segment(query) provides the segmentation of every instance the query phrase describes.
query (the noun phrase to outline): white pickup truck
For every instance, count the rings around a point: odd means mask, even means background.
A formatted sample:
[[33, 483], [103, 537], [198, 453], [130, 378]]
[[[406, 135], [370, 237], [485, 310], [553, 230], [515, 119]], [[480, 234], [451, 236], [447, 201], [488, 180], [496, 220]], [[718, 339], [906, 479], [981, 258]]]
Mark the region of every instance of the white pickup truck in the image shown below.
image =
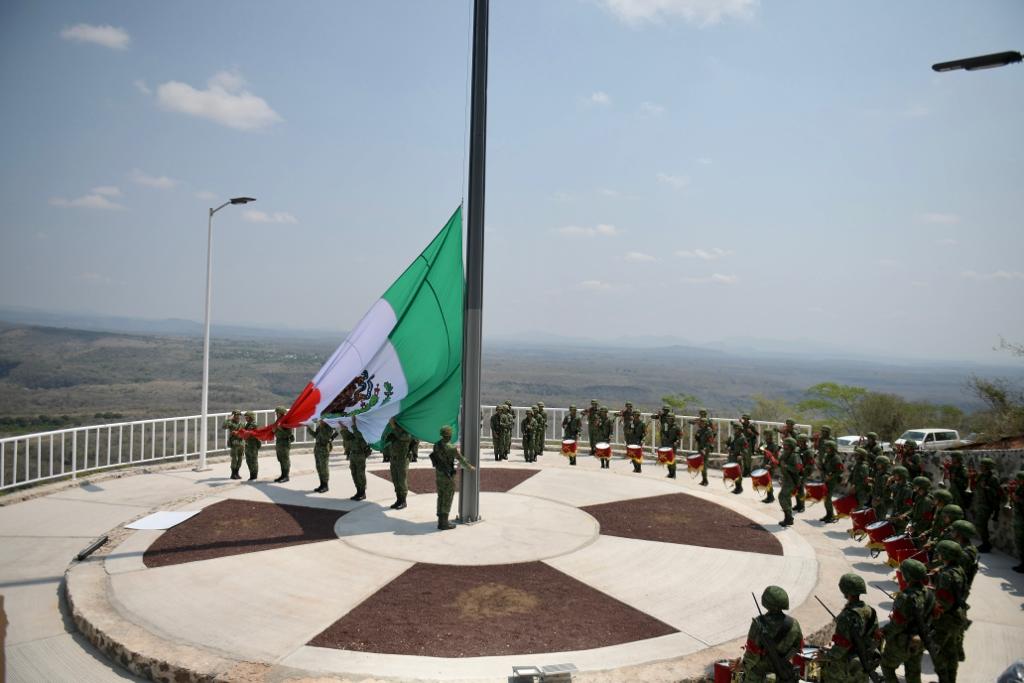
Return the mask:
[[922, 428], [905, 431], [894, 443], [901, 447], [907, 440], [914, 440], [920, 449], [929, 450], [945, 450], [955, 448], [965, 444], [960, 438], [958, 431], [949, 429], [929, 428]]

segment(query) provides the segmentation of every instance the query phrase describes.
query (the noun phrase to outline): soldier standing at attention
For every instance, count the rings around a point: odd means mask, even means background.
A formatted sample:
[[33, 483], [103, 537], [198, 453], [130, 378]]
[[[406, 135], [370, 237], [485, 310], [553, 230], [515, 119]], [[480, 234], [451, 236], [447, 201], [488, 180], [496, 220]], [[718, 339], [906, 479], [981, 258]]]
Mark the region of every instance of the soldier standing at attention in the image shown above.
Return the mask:
[[878, 625], [876, 611], [860, 598], [866, 591], [866, 584], [862, 577], [854, 573], [847, 573], [840, 578], [839, 588], [847, 603], [836, 619], [835, 633], [832, 638], [832, 645], [824, 653], [823, 680], [832, 683], [869, 683], [868, 671], [874, 672], [880, 657], [875, 637]]
[[631, 421], [632, 415], [635, 411], [632, 402], [626, 402], [623, 410], [616, 413], [615, 417], [621, 420], [623, 428], [623, 434], [628, 446], [629, 440], [625, 436], [626, 430]]
[[537, 402], [537, 409], [538, 421], [536, 439], [537, 439], [536, 452], [537, 455], [543, 455], [544, 450], [546, 443], [546, 438], [548, 422], [548, 418], [544, 402]]
[[918, 477], [913, 480], [914, 496], [912, 507], [909, 515], [914, 534], [919, 535], [930, 527], [934, 519], [935, 501], [930, 494], [931, 482], [925, 477]]
[[522, 445], [525, 461], [529, 463], [534, 462], [533, 451], [535, 438], [534, 433], [536, 421], [533, 409], [527, 409], [520, 425]]
[[972, 523], [961, 518], [950, 525], [951, 539], [957, 542], [961, 547], [962, 554], [961, 567], [963, 568], [966, 579], [964, 601], [969, 597], [970, 591], [979, 568], [979, 554], [977, 549], [973, 544], [972, 540], [977, 534], [976, 529]]
[[460, 462], [462, 467], [474, 470], [473, 465], [466, 461], [459, 452], [456, 446], [451, 443], [452, 430], [450, 426], [445, 425], [440, 430], [440, 441], [435, 443], [430, 456], [431, 463], [435, 469], [436, 485], [438, 498], [437, 503], [438, 530], [448, 530], [456, 528], [448, 521], [455, 490], [456, 459]]
[[[614, 422], [610, 415], [607, 406], [600, 406], [598, 416], [598, 430], [597, 434], [599, 442], [611, 443], [614, 432]], [[599, 458], [601, 463], [601, 468], [606, 469], [610, 468], [610, 458]]]
[[963, 637], [968, 624], [966, 613], [968, 606], [965, 601], [966, 578], [961, 565], [963, 559], [960, 545], [951, 540], [944, 540], [937, 544], [936, 549], [944, 564], [933, 578], [935, 593], [935, 603], [932, 622], [932, 642], [929, 650], [935, 671], [941, 683], [955, 683], [962, 646]]
[[750, 476], [751, 465], [753, 455], [757, 447], [759, 439], [759, 433], [756, 425], [750, 421], [750, 414], [744, 413], [741, 417], [740, 422], [747, 442], [749, 454], [743, 461], [745, 463], [743, 476]]
[[694, 440], [698, 450], [703, 456], [703, 460], [701, 468], [701, 480], [700, 485], [704, 486], [708, 486], [707, 471], [708, 460], [714, 448], [716, 434], [713, 426], [706, 409], [700, 409], [698, 420], [694, 423], [696, 426], [696, 430], [693, 434]]
[[502, 460], [508, 460], [511, 448], [513, 431], [515, 426], [515, 413], [510, 401], [506, 401], [501, 415], [500, 422], [502, 432]]
[[[672, 412], [670, 406], [666, 405], [662, 407], [660, 414], [651, 417], [659, 421], [659, 444], [663, 447], [670, 447], [678, 453], [681, 440], [681, 431], [676, 417]], [[673, 463], [667, 466], [668, 471], [667, 478], [676, 478], [676, 465], [674, 460]]]
[[412, 437], [407, 431], [398, 424], [396, 418], [392, 417], [389, 421], [389, 429], [385, 438], [385, 452], [390, 451], [390, 472], [396, 495], [396, 502], [391, 505], [391, 509], [400, 510], [406, 508], [408, 463], [409, 444]]
[[[289, 481], [290, 461], [290, 452], [291, 444], [294, 440], [294, 429], [278, 426], [274, 428], [276, 456], [278, 460], [281, 472], [280, 476], [274, 481], [277, 483], [284, 483]], [[275, 409], [278, 421], [287, 413], [287, 408], [280, 406]]]
[[869, 456], [876, 457], [883, 454], [883, 450], [881, 445], [877, 441], [878, 436], [876, 432], [869, 432], [866, 436], [866, 442], [861, 447], [867, 451]]
[[[562, 422], [563, 436], [563, 440], [570, 439], [578, 442], [582, 426], [582, 421], [578, 413], [575, 405], [569, 405], [569, 411], [563, 418]], [[571, 455], [568, 463], [572, 466], [576, 466], [576, 455]]]
[[832, 523], [838, 520], [834, 515], [834, 509], [831, 497], [839, 491], [843, 469], [843, 465], [838, 455], [836, 442], [831, 440], [819, 441], [819, 457], [818, 461], [822, 479], [826, 486], [826, 492], [823, 500], [826, 513], [819, 521], [826, 523]]
[[333, 447], [333, 440], [339, 433], [330, 425], [321, 419], [316, 422], [316, 427], [311, 430], [315, 438], [314, 451], [315, 464], [320, 484], [313, 492], [317, 493], [323, 493], [328, 491], [329, 469], [329, 455]]
[[493, 449], [494, 449], [494, 460], [499, 462], [502, 458], [504, 442], [504, 438], [502, 426], [503, 408], [501, 405], [496, 405], [492, 414], [489, 422], [491, 430]]
[[866, 459], [869, 452], [860, 446], [854, 450], [855, 456], [855, 462], [850, 472], [849, 477], [848, 485], [852, 492], [857, 497], [858, 506], [862, 507], [867, 506], [870, 501], [870, 471]]
[[1001, 488], [993, 470], [995, 463], [991, 458], [984, 458], [980, 461], [981, 469], [973, 493], [973, 506], [974, 522], [979, 532], [982, 542], [978, 548], [979, 552], [986, 553], [991, 551], [989, 524], [989, 520], [994, 518], [998, 521], [1001, 493]]
[[242, 428], [241, 413], [239, 410], [233, 410], [231, 414], [224, 422], [222, 428], [228, 432], [227, 441], [230, 452], [230, 479], [241, 479], [239, 472], [241, 465], [244, 452], [244, 440], [235, 433]]
[[[244, 451], [246, 464], [250, 475], [249, 481], [256, 480], [258, 475], [258, 452], [262, 444], [261, 440], [253, 436], [248, 436], [245, 440]], [[254, 430], [258, 428], [254, 414], [251, 410], [245, 413], [246, 422], [242, 425], [242, 429], [249, 430]]]
[[786, 418], [784, 426], [779, 429], [779, 438], [783, 441], [787, 438], [796, 438], [797, 432], [796, 434], [795, 420]]
[[779, 524], [784, 527], [792, 525], [794, 521], [792, 514], [792, 497], [796, 495], [800, 473], [802, 465], [796, 452], [796, 440], [790, 436], [783, 440], [779, 466], [781, 477], [781, 485], [778, 499], [785, 518]]
[[587, 421], [588, 435], [590, 451], [591, 456], [595, 455], [596, 451], [595, 444], [601, 440], [597, 438], [599, 413], [600, 411], [598, 402], [595, 400], [590, 400], [590, 407], [584, 411]]
[[873, 475], [871, 481], [871, 506], [875, 511], [877, 520], [886, 519], [889, 506], [889, 480], [890, 474], [889, 469], [891, 462], [887, 456], [881, 455], [875, 457]]
[[927, 476], [923, 466], [921, 453], [917, 448], [917, 444], [915, 440], [911, 439], [905, 442], [903, 448], [902, 463], [908, 470], [910, 477], [915, 478], [918, 476]]
[[881, 668], [886, 683], [898, 683], [896, 670], [900, 665], [904, 667], [906, 683], [921, 683], [921, 664], [925, 642], [930, 631], [930, 620], [934, 604], [934, 596], [923, 587], [928, 574], [925, 565], [915, 559], [907, 559], [901, 563], [900, 570], [907, 584], [907, 588], [896, 594], [888, 623], [883, 628], [884, 647], [882, 651]]
[[357, 426], [356, 416], [352, 416], [352, 426], [350, 430], [341, 424], [342, 437], [346, 449], [350, 454], [349, 466], [353, 482], [356, 488], [356, 494], [349, 500], [358, 501], [364, 500], [367, 482], [365, 471], [366, 461], [371, 452], [371, 448], [367, 443]]
[[741, 494], [743, 490], [743, 478], [749, 475], [749, 471], [748, 442], [741, 422], [735, 421], [731, 424], [732, 434], [727, 442], [727, 448], [729, 449], [728, 462], [733, 463], [740, 463], [742, 467], [741, 476], [737, 478], [734, 484], [733, 494]]
[[[775, 441], [776, 431], [773, 427], [768, 427], [764, 433], [764, 443], [760, 448], [762, 455], [762, 461], [761, 466], [771, 474], [775, 472], [778, 467], [781, 450], [780, 445]], [[775, 501], [774, 488], [771, 478], [769, 482], [767, 497], [760, 502], [767, 504]]]
[[[646, 430], [641, 415], [638, 411], [632, 411], [629, 416], [625, 419], [623, 429], [625, 438], [627, 445], [637, 445], [642, 447]], [[642, 459], [639, 461], [633, 460], [634, 473], [641, 473], [642, 469]], [[631, 404], [626, 405], [631, 407]]]
[[809, 445], [807, 434], [802, 433], [797, 435], [797, 454], [801, 463], [801, 470], [797, 490], [797, 505], [794, 509], [794, 512], [801, 513], [805, 511], [805, 506], [804, 502], [806, 497], [805, 484], [808, 478], [813, 471], [814, 465], [814, 454]]
[[[802, 647], [803, 637], [799, 622], [794, 618], [783, 613], [789, 606], [789, 596], [783, 588], [773, 585], [766, 588], [761, 597], [761, 604], [768, 612], [754, 618], [750, 627], [742, 661], [743, 683], [763, 683], [770, 674], [775, 674], [775, 680], [784, 681], [794, 680], [791, 662], [792, 657]], [[781, 667], [790, 667], [788, 671], [778, 669], [773, 662], [778, 662]]]
[[963, 454], [954, 451], [951, 455], [951, 462], [948, 467], [947, 471], [949, 483], [949, 489], [954, 497], [954, 502], [966, 510], [971, 508], [971, 498], [968, 492], [969, 483], [967, 471], [963, 463]]
[[410, 439], [409, 450], [409, 462], [418, 462], [418, 453], [420, 441], [414, 437]]
[[819, 457], [821, 456], [822, 444], [826, 441], [833, 440], [832, 429], [830, 425], [822, 425], [818, 434], [814, 441], [814, 445], [818, 452]]
[[1013, 509], [1013, 527], [1015, 543], [1019, 561], [1017, 565], [1012, 568], [1015, 572], [1024, 573], [1024, 471], [1017, 471], [1015, 477], [1015, 486], [1011, 500]]
[[897, 532], [902, 533], [906, 525], [904, 521], [909, 515], [909, 511], [913, 504], [913, 491], [908, 482], [909, 475], [905, 467], [898, 465], [892, 469], [889, 497], [891, 504], [890, 518]]

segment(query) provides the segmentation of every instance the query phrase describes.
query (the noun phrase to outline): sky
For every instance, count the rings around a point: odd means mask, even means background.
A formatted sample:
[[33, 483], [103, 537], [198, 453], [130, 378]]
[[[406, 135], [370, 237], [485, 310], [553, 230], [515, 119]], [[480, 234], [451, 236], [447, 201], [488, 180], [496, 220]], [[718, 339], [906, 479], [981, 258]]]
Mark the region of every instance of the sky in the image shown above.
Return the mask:
[[[1021, 47], [1024, 6], [1019, 0], [867, 2], [720, 0], [491, 0], [484, 308], [484, 337], [557, 335], [603, 339], [654, 334], [701, 344], [735, 338], [793, 340], [881, 356], [1000, 361], [999, 337], [1024, 342], [1024, 131], [1024, 66], [937, 75], [931, 63]], [[214, 216], [213, 322], [348, 330], [440, 229], [465, 196], [470, 0], [343, 2], [39, 2], [8, 0], [0, 5], [0, 206], [0, 305], [137, 317], [203, 319], [208, 208], [236, 195], [256, 197], [255, 204], [227, 207]]]

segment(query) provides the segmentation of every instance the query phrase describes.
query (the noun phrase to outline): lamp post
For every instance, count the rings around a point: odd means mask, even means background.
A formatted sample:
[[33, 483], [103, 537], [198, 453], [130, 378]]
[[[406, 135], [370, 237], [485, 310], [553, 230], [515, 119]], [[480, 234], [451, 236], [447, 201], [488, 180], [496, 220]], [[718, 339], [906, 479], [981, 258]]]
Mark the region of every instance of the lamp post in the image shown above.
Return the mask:
[[931, 68], [937, 72], [960, 70], [972, 71], [999, 67], [1021, 62], [1023, 58], [1021, 52], [1011, 51], [1002, 52], [934, 64]]
[[212, 263], [212, 218], [215, 213], [228, 205], [245, 204], [256, 200], [249, 197], [235, 197], [217, 207], [209, 209], [208, 224], [208, 243], [205, 309], [202, 388], [199, 462], [195, 470], [204, 471], [208, 469], [206, 465], [208, 430], [208, 396], [209, 372], [210, 320], [211, 297]]

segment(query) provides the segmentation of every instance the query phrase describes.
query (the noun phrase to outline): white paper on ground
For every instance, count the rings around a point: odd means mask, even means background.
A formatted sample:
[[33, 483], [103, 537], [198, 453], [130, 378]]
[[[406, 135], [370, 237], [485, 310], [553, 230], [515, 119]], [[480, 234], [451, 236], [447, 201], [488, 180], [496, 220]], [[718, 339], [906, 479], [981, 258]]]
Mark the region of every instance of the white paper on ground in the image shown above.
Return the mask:
[[140, 530], [165, 530], [170, 528], [185, 521], [198, 513], [200, 511], [161, 511], [142, 518], [126, 526], [126, 528]]

